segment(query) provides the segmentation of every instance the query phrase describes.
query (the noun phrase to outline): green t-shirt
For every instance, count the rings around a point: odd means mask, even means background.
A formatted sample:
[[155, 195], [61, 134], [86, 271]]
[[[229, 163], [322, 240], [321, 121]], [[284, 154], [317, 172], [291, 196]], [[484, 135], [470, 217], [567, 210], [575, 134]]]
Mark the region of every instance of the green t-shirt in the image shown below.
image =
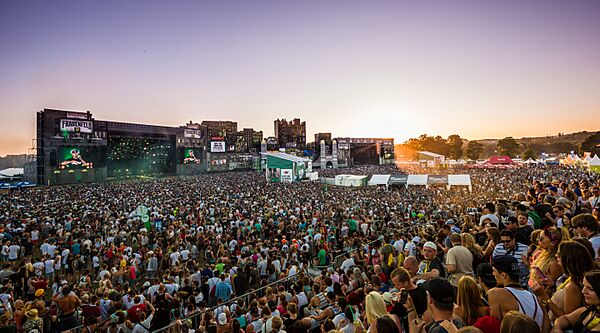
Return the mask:
[[326, 253], [324, 249], [321, 249], [318, 254], [319, 265], [322, 266], [326, 265]]
[[215, 265], [215, 270], [220, 271], [218, 272], [223, 273], [224, 267], [224, 263], [219, 263]]
[[349, 223], [349, 228], [350, 232], [354, 232], [357, 231], [358, 225], [357, 221], [353, 219], [351, 219], [347, 222]]

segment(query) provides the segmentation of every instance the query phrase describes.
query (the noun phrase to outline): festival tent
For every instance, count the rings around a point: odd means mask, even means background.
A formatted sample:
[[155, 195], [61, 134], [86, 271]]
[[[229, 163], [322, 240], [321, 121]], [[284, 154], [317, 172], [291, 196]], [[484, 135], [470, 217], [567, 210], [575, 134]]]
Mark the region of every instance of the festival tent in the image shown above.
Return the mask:
[[447, 185], [448, 183], [448, 175], [428, 175], [427, 184], [430, 185]]
[[472, 191], [472, 185], [470, 175], [448, 175], [448, 189], [452, 186], [468, 186], [469, 190]]
[[5, 178], [16, 178], [23, 177], [24, 173], [24, 168], [9, 168], [0, 171], [0, 179]]
[[354, 187], [358, 187], [365, 186], [367, 183], [367, 176], [360, 175], [336, 175], [335, 178], [335, 185], [340, 186]]
[[516, 163], [508, 156], [491, 156], [484, 164], [496, 166], [497, 165], [516, 165]]
[[529, 164], [536, 164], [537, 162], [530, 158], [529, 159], [524, 162], [524, 163]]
[[407, 181], [407, 185], [416, 185], [427, 186], [427, 183], [428, 175], [409, 175]]
[[596, 156], [595, 154], [594, 158], [591, 159], [589, 163], [590, 167], [591, 170], [595, 172], [600, 173], [600, 159], [597, 154]]
[[544, 161], [545, 164], [550, 165], [558, 165], [560, 163], [560, 159], [559, 157], [555, 157], [553, 158], [549, 158], [545, 160]]
[[387, 187], [389, 180], [391, 175], [372, 175], [370, 181], [369, 179], [368, 184], [369, 186], [376, 185], [384, 185]]
[[395, 175], [391, 175], [388, 181], [388, 185], [407, 185], [407, 183], [409, 175], [403, 174], [393, 174]]

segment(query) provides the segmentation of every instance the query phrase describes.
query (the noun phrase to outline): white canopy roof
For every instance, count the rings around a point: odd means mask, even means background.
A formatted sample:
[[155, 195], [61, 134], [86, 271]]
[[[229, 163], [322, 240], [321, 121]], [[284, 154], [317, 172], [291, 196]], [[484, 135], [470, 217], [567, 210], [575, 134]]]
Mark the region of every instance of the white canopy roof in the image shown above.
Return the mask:
[[372, 175], [371, 179], [369, 180], [368, 185], [387, 185], [388, 182], [391, 175]]
[[471, 180], [470, 175], [448, 175], [448, 185], [452, 186], [456, 185], [465, 186], [471, 186]]
[[13, 177], [17, 176], [25, 174], [24, 173], [24, 168], [9, 168], [0, 171], [0, 177]]
[[428, 175], [410, 175], [408, 176], [407, 185], [427, 185]]
[[600, 166], [600, 159], [597, 154], [596, 156], [595, 154], [594, 158], [593, 158], [589, 161], [589, 165], [592, 166]]

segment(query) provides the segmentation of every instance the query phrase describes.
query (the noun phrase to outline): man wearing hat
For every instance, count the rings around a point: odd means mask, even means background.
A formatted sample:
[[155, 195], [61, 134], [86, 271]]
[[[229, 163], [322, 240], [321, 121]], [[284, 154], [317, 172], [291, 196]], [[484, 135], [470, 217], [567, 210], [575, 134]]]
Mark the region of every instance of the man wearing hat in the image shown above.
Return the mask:
[[495, 318], [501, 321], [508, 312], [512, 310], [520, 312], [534, 319], [539, 326], [542, 327], [542, 332], [548, 332], [550, 328], [550, 322], [546, 313], [534, 294], [522, 288], [520, 284], [520, 264], [516, 258], [510, 255], [501, 255], [493, 258], [492, 262], [493, 274], [497, 281], [498, 287], [491, 289], [488, 293], [488, 299], [490, 307], [490, 315]]
[[410, 328], [409, 331], [421, 332], [422, 329], [426, 332], [447, 332], [440, 324], [445, 321], [452, 322], [458, 328], [465, 326], [460, 318], [455, 318], [453, 313], [455, 298], [454, 290], [449, 282], [445, 279], [438, 277], [434, 277], [424, 284], [428, 297], [427, 303], [431, 321], [418, 324], [416, 320], [417, 316], [411, 296], [406, 303]]
[[446, 277], [446, 271], [441, 261], [437, 256], [437, 247], [434, 242], [428, 241], [423, 246], [422, 254], [424, 258], [419, 265], [419, 269], [416, 275], [412, 277], [412, 281], [418, 284], [422, 283], [435, 277]]
[[25, 314], [27, 319], [23, 326], [23, 332], [28, 332], [28, 333], [32, 332], [37, 332], [39, 333], [44, 332], [43, 328], [44, 324], [43, 319], [41, 319], [38, 315], [38, 310], [34, 308], [30, 308]]

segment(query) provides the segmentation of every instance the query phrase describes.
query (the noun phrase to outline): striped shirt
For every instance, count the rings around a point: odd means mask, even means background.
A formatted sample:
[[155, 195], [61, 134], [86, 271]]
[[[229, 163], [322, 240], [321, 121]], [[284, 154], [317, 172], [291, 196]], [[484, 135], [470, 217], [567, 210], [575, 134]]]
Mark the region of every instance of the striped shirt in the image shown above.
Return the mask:
[[520, 270], [520, 282], [521, 286], [526, 287], [529, 279], [529, 269], [523, 261], [523, 256], [527, 255], [529, 248], [528, 246], [520, 243], [516, 242], [515, 247], [508, 251], [505, 249], [504, 244], [498, 244], [495, 248], [493, 252], [493, 257], [505, 255], [510, 255], [516, 258], [519, 264]]
[[511, 250], [507, 251], [505, 248], [504, 244], [497, 244], [493, 252], [493, 257], [505, 255], [511, 255], [517, 259], [520, 265], [524, 265], [524, 263], [522, 259], [523, 255], [526, 255], [529, 249], [530, 248], [526, 245], [520, 243], [516, 243], [514, 248]]

